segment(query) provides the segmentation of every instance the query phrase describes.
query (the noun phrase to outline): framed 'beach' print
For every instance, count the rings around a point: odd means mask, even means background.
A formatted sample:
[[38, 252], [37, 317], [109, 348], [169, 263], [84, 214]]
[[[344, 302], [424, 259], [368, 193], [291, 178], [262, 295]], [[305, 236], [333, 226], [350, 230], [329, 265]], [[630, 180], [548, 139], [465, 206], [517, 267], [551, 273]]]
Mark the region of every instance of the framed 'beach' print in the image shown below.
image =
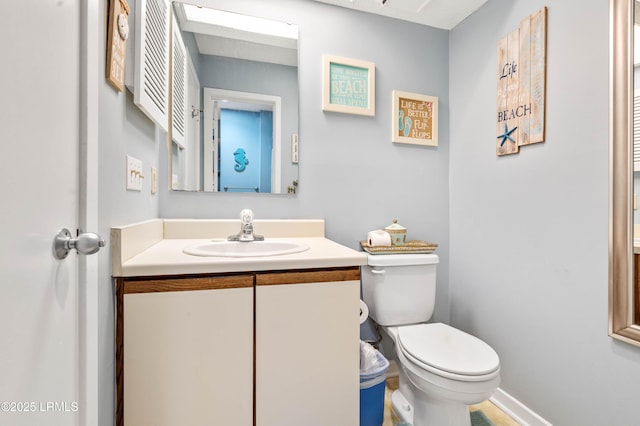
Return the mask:
[[375, 115], [375, 64], [371, 62], [328, 55], [323, 55], [323, 86], [322, 109], [326, 111], [373, 116]]

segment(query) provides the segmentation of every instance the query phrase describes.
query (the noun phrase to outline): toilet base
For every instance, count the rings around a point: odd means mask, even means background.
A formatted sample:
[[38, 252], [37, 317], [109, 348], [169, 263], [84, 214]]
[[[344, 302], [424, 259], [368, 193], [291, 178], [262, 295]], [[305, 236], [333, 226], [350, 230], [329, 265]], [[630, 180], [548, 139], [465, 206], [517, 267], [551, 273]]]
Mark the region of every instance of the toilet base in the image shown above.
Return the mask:
[[411, 405], [401, 393], [399, 390], [394, 390], [391, 396], [391, 402], [393, 413], [397, 416], [399, 420], [403, 423], [413, 424], [413, 408]]
[[391, 400], [393, 412], [402, 422], [410, 424], [414, 426], [471, 426], [470, 414], [468, 406], [460, 403], [449, 403], [442, 401], [421, 400], [416, 402], [416, 407], [411, 405], [398, 389], [397, 390], [392, 393]]

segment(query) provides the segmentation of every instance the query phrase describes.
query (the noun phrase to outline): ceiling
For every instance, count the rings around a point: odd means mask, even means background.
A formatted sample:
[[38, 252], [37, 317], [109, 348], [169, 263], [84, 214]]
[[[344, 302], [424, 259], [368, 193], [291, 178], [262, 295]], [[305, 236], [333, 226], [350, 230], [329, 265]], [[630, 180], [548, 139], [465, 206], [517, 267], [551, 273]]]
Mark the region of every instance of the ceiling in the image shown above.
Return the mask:
[[[298, 63], [298, 27], [292, 24], [218, 10], [174, 1], [173, 8], [178, 25], [183, 32], [189, 32], [193, 33], [200, 54], [225, 57], [285, 65], [296, 67]], [[273, 34], [273, 25], [287, 28], [286, 34]], [[266, 24], [270, 28], [267, 30], [257, 28]]]
[[448, 30], [453, 28], [483, 5], [489, 0], [314, 0], [319, 2], [376, 14]]
[[[237, 28], [230, 28], [231, 23], [215, 24], [210, 21], [204, 23], [188, 16], [187, 9], [203, 9], [174, 0], [174, 11], [180, 28], [184, 31], [193, 33], [199, 50], [202, 54], [228, 57], [293, 66], [297, 66], [297, 39], [287, 39], [277, 36], [257, 35], [251, 31]], [[454, 27], [486, 3], [489, 0], [313, 0], [322, 3], [348, 8], [448, 30]], [[288, 24], [294, 28], [297, 34], [297, 26]]]

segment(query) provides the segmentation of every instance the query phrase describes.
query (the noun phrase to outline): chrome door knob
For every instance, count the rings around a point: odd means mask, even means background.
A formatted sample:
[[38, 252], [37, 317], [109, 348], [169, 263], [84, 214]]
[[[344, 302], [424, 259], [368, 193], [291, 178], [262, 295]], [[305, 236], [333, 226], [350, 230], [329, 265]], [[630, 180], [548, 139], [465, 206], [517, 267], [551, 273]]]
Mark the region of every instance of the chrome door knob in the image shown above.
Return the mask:
[[66, 258], [70, 250], [76, 249], [78, 253], [86, 255], [94, 254], [100, 250], [100, 248], [105, 246], [106, 242], [98, 234], [92, 233], [82, 233], [76, 238], [71, 238], [71, 234], [69, 230], [65, 228], [59, 230], [54, 239], [54, 254], [56, 258], [61, 260]]

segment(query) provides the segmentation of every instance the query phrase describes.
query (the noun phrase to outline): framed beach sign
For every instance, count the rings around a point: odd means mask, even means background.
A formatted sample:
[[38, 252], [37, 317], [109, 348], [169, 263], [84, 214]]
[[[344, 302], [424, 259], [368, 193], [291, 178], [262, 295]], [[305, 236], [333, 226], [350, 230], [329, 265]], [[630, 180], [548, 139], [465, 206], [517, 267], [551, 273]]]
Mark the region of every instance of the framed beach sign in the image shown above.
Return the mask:
[[431, 146], [438, 146], [438, 97], [399, 91], [393, 91], [392, 128], [392, 142]]
[[323, 55], [323, 82], [322, 109], [326, 111], [373, 116], [375, 115], [375, 63], [329, 55]]

